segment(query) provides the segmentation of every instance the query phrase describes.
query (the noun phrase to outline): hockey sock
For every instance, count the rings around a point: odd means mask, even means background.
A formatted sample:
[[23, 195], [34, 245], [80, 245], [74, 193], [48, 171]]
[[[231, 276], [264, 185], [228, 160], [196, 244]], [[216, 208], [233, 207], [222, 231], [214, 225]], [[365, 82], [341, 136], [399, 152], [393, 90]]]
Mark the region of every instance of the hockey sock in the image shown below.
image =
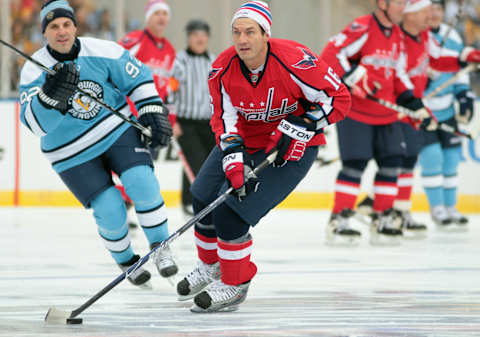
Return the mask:
[[354, 209], [355, 203], [360, 190], [361, 177], [368, 162], [363, 160], [345, 161], [342, 164], [343, 166], [336, 180], [333, 213], [337, 214], [346, 209]]
[[443, 153], [439, 143], [434, 143], [423, 148], [419, 157], [419, 162], [421, 166], [422, 183], [431, 209], [437, 206], [444, 205], [444, 197], [443, 188], [444, 180], [442, 172], [443, 160]]
[[444, 189], [443, 189], [445, 205], [448, 207], [454, 207], [457, 203], [457, 189], [458, 183], [457, 168], [460, 161], [460, 147], [455, 147], [453, 148], [449, 148], [443, 149], [444, 160], [443, 163], [443, 172], [444, 178], [443, 185]]
[[130, 238], [126, 221], [126, 208], [120, 192], [112, 186], [93, 199], [91, 203], [98, 228], [98, 232], [102, 239], [105, 246], [115, 260], [119, 264], [125, 263], [133, 258], [134, 254], [130, 244]]
[[198, 256], [201, 261], [207, 264], [212, 264], [218, 261], [217, 248], [218, 248], [217, 241], [217, 237], [208, 237], [201, 235], [196, 229], [194, 232], [195, 238], [195, 242], [197, 249]]
[[131, 168], [123, 172], [120, 177], [127, 193], [133, 201], [135, 208], [138, 220], [150, 244], [160, 242], [164, 240], [168, 237], [168, 220], [166, 208], [159, 187], [158, 182], [155, 176], [152, 168], [146, 165], [139, 165]]
[[250, 259], [253, 241], [249, 233], [239, 240], [237, 240], [242, 242], [231, 241], [227, 242], [218, 239], [218, 254], [220, 263], [221, 277], [222, 282], [229, 285], [238, 285], [250, 281], [255, 275], [257, 271], [257, 267]]
[[374, 212], [382, 212], [393, 207], [394, 200], [398, 192], [397, 183], [397, 178], [399, 174], [399, 168], [402, 163], [402, 157], [398, 156], [394, 156], [376, 160], [379, 168], [374, 181], [374, 201], [373, 208]]
[[413, 183], [414, 175], [413, 171], [417, 160], [417, 156], [411, 156], [409, 157], [404, 157], [402, 166], [401, 171], [397, 179], [398, 192], [394, 202], [394, 207], [399, 210], [404, 211], [409, 211], [411, 208], [411, 198], [413, 187]]

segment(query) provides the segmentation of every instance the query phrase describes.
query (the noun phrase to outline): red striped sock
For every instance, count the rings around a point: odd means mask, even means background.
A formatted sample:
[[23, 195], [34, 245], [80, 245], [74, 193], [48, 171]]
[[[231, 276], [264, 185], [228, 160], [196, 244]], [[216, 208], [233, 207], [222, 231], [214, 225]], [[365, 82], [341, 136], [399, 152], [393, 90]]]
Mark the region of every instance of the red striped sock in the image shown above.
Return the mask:
[[257, 267], [250, 259], [253, 244], [252, 239], [238, 244], [228, 243], [218, 240], [218, 254], [220, 263], [221, 279], [223, 283], [231, 285], [237, 285], [251, 280], [257, 272]]
[[341, 180], [336, 180], [334, 204], [333, 213], [339, 214], [342, 210], [347, 209], [354, 209], [355, 203], [358, 195], [360, 191], [360, 184]]
[[195, 231], [194, 233], [197, 250], [199, 259], [203, 262], [207, 264], [212, 264], [218, 261], [217, 248], [218, 247], [217, 242], [217, 237], [212, 238], [204, 236]]
[[393, 207], [393, 204], [398, 191], [396, 183], [389, 182], [375, 181], [374, 186], [374, 201], [373, 210], [376, 212], [382, 212]]

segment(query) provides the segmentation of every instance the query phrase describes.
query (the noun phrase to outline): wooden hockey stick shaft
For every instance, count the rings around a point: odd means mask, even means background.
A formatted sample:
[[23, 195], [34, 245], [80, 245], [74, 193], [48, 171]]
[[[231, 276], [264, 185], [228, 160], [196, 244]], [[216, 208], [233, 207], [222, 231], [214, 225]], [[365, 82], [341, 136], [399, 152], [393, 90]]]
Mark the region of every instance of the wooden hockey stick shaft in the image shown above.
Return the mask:
[[[185, 224], [173, 233], [165, 240], [140, 259], [126, 271], [121, 274], [93, 296], [80, 306], [72, 311], [65, 311], [55, 308], [50, 308], [47, 313], [45, 319], [46, 322], [55, 322], [64, 321], [68, 318], [72, 318], [76, 317], [111, 290], [119, 284], [133, 272], [147, 262], [152, 254], [153, 254], [159, 249], [164, 249], [176, 239], [196, 223], [202, 219], [226, 200], [229, 195], [233, 192], [233, 188], [231, 187], [192, 218]], [[274, 161], [277, 155], [278, 151], [275, 151], [270, 154], [247, 176], [247, 180], [257, 175]]]
[[[120, 112], [109, 105], [102, 100], [92, 95], [86, 91], [78, 87], [77, 86], [77, 90], [84, 95], [88, 97], [104, 108], [110, 111], [115, 115], [131, 125], [136, 128], [140, 130], [145, 137], [151, 138], [152, 134], [150, 129], [145, 127], [139, 123], [124, 115]], [[1, 39], [0, 38], [0, 43], [4, 45], [14, 51], [46, 72], [51, 75], [55, 75], [56, 73], [54, 70], [47, 67], [40, 62], [8, 43]]]

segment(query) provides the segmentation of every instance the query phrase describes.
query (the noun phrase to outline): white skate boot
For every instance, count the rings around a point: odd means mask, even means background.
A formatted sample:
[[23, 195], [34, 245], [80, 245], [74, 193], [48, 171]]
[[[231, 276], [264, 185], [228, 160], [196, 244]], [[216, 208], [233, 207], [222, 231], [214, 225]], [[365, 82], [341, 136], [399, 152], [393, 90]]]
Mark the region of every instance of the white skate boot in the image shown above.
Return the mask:
[[424, 223], [419, 223], [414, 220], [410, 211], [402, 211], [400, 212], [402, 220], [402, 227], [404, 238], [409, 239], [424, 239], [427, 235], [427, 227]]
[[468, 218], [467, 218], [460, 213], [455, 207], [448, 207], [447, 210], [449, 216], [452, 222], [455, 224], [459, 231], [464, 230], [468, 230], [467, 223], [468, 225]]
[[197, 267], [191, 272], [182, 280], [177, 284], [177, 292], [179, 301], [183, 301], [191, 299], [199, 293], [206, 287], [213, 282], [220, 279], [221, 274], [220, 271], [220, 266], [219, 262], [212, 264], [207, 264], [199, 260]]
[[400, 240], [403, 234], [401, 227], [402, 221], [399, 212], [393, 209], [389, 209], [380, 214], [374, 213], [372, 216], [372, 222], [370, 226], [370, 244], [379, 246], [386, 245], [398, 245], [402, 242]]
[[212, 283], [203, 291], [194, 297], [194, 304], [190, 310], [195, 313], [226, 312], [238, 310], [238, 305], [243, 302], [246, 298], [250, 282], [238, 285], [230, 285], [224, 284], [220, 279]]
[[[131, 273], [127, 275], [127, 279], [134, 285], [139, 286], [147, 286], [148, 288], [148, 281], [150, 280], [151, 276], [150, 272], [142, 267], [139, 267], [131, 272]], [[118, 265], [122, 271], [123, 272], [127, 271], [130, 267], [140, 259], [140, 255], [134, 255], [132, 259], [131, 260], [127, 262], [122, 264], [118, 264]]]
[[455, 231], [456, 229], [445, 206], [441, 205], [437, 206], [436, 206], [431, 209], [431, 215], [432, 219], [437, 226], [437, 229], [443, 231]]
[[361, 236], [360, 232], [352, 228], [349, 224], [349, 219], [354, 215], [354, 211], [349, 209], [345, 209], [339, 214], [332, 213], [330, 220], [325, 229], [326, 233], [326, 242], [328, 245], [347, 246], [352, 246], [358, 244]]
[[[155, 251], [152, 255], [153, 257], [153, 261], [160, 275], [165, 278], [169, 279], [175, 275], [176, 275], [178, 271], [178, 267], [175, 262], [174, 258], [169, 246], [164, 247], [166, 248], [160, 248]], [[157, 246], [161, 243], [154, 243], [151, 246], [151, 250]]]

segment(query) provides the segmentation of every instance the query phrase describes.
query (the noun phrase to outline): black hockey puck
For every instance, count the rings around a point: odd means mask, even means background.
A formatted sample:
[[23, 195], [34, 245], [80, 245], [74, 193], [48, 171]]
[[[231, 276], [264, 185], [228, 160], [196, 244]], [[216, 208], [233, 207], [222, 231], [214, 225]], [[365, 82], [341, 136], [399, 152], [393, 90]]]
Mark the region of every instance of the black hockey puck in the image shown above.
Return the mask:
[[67, 318], [66, 321], [67, 324], [81, 324], [83, 323], [83, 319], [81, 318]]

